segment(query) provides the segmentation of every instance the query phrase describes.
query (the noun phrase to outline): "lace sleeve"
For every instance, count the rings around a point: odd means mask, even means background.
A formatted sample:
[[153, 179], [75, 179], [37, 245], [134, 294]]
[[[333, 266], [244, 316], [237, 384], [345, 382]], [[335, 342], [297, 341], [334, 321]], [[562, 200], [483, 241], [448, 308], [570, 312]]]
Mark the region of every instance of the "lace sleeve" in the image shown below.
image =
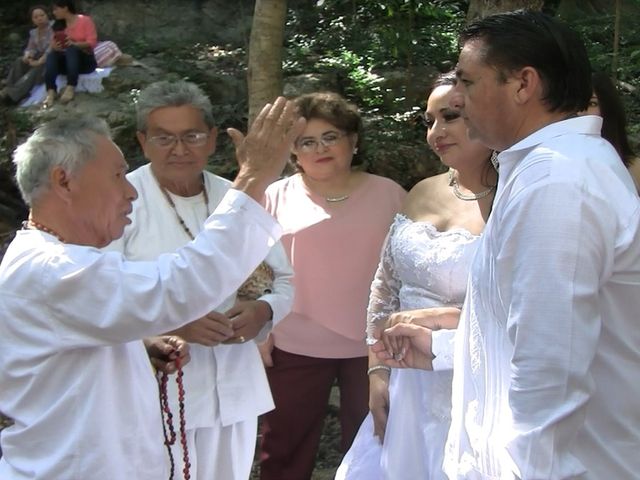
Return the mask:
[[375, 335], [377, 329], [381, 327], [390, 314], [399, 310], [399, 298], [400, 282], [396, 275], [392, 250], [392, 241], [396, 230], [397, 220], [396, 216], [396, 221], [392, 224], [382, 249], [381, 258], [371, 288], [367, 313], [367, 323], [366, 328], [367, 344], [372, 344], [376, 342]]

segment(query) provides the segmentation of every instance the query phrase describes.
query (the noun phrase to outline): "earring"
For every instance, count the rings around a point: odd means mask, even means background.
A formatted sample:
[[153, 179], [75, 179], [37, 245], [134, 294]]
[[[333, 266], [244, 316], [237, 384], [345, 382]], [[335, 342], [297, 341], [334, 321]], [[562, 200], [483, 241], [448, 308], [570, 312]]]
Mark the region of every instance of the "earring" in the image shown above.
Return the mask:
[[490, 156], [490, 161], [496, 171], [498, 171], [499, 170], [498, 153], [499, 152], [493, 151], [491, 157]]
[[353, 155], [356, 155], [358, 152], [358, 147], [355, 147], [353, 150]]

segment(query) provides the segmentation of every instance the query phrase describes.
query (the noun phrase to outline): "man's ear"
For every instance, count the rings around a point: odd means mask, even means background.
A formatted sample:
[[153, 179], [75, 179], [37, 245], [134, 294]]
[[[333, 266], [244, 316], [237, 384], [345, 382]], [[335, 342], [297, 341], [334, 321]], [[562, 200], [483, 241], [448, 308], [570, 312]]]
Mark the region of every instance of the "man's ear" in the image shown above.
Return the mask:
[[70, 181], [70, 177], [66, 170], [61, 166], [58, 165], [53, 167], [50, 172], [49, 178], [51, 191], [53, 192], [61, 198], [67, 203], [70, 200], [71, 190], [69, 183]]
[[514, 94], [515, 99], [518, 104], [526, 104], [530, 99], [538, 97], [542, 95], [542, 82], [537, 70], [535, 68], [527, 66], [523, 68], [513, 75], [516, 88]]

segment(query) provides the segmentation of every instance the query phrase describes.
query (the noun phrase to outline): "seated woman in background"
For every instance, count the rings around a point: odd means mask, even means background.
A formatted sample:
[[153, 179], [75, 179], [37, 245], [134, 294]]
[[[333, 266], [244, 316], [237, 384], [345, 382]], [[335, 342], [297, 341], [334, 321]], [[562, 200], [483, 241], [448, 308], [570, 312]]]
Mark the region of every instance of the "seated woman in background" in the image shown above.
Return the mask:
[[93, 20], [87, 15], [78, 14], [73, 0], [53, 0], [53, 15], [58, 20], [64, 20], [66, 24], [65, 35], [52, 39], [51, 50], [47, 55], [45, 73], [45, 80], [47, 91], [47, 96], [44, 103], [45, 108], [54, 104], [57, 92], [56, 81], [58, 74], [65, 74], [67, 78], [67, 85], [60, 98], [60, 103], [69, 103], [74, 97], [79, 74], [91, 73], [95, 70], [97, 65], [93, 50], [97, 43], [97, 33]]
[[44, 77], [46, 54], [51, 44], [53, 35], [49, 17], [44, 6], [37, 5], [30, 8], [29, 17], [35, 28], [30, 30], [28, 43], [22, 57], [16, 59], [9, 73], [6, 86], [0, 93], [0, 98], [3, 102], [12, 103], [17, 103], [27, 96], [32, 88], [36, 85], [43, 83]]
[[618, 152], [624, 164], [629, 170], [640, 193], [640, 163], [637, 159], [630, 145], [626, 130], [627, 120], [624, 105], [612, 79], [604, 72], [594, 72], [592, 76], [593, 94], [589, 104], [589, 108], [580, 114], [598, 115], [602, 117], [603, 121], [601, 133], [603, 138], [609, 141]]

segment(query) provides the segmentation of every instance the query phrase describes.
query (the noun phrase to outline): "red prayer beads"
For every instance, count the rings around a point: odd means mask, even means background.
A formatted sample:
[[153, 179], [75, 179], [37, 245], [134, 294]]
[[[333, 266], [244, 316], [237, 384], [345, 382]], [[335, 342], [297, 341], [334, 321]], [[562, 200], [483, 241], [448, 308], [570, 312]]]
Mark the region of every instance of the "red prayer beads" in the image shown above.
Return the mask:
[[[168, 373], [157, 371], [157, 377], [159, 384], [160, 405], [163, 418], [163, 433], [169, 456], [170, 462], [170, 480], [174, 478], [175, 466], [171, 446], [175, 444], [176, 438], [173, 422], [173, 415], [169, 406], [167, 389]], [[179, 422], [180, 426], [180, 441], [183, 453], [183, 472], [184, 480], [190, 480], [190, 466], [186, 435], [185, 407], [184, 402], [185, 392], [183, 382], [183, 373], [180, 359], [176, 358], [174, 361], [176, 365], [176, 381], [178, 389]]]

